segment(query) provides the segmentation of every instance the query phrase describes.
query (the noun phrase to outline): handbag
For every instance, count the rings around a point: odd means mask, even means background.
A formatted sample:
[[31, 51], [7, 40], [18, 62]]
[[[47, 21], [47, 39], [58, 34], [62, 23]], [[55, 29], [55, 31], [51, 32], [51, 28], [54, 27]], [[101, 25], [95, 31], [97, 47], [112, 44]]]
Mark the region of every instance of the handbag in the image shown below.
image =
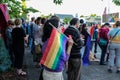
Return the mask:
[[107, 40], [102, 38], [101, 37], [98, 43], [101, 45], [107, 45]]
[[41, 50], [41, 49], [40, 45], [35, 45], [35, 52], [36, 54], [40, 54]]

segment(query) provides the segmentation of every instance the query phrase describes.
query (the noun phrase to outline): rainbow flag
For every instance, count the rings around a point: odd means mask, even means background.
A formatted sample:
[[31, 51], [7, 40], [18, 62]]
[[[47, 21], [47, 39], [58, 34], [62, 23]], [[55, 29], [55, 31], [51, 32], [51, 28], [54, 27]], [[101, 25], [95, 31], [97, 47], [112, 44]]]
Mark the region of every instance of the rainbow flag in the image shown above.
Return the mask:
[[53, 70], [62, 70], [63, 66], [63, 65], [66, 61], [67, 56], [66, 51], [66, 44], [68, 40], [68, 39], [64, 34], [60, 33], [55, 29], [57, 28], [53, 28], [52, 32], [51, 33], [50, 37], [46, 43], [46, 44], [43, 45], [43, 54], [42, 58], [40, 62], [42, 64], [46, 67]]

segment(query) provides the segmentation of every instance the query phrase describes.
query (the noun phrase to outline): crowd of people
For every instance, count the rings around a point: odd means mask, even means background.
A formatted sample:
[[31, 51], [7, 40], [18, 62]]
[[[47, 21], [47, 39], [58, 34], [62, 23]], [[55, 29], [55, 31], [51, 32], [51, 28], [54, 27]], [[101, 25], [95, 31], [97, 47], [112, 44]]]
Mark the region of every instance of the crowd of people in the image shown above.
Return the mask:
[[[114, 64], [116, 67], [116, 73], [120, 73], [120, 61], [119, 63], [120, 59], [119, 61], [120, 58], [118, 50], [119, 52], [119, 44], [120, 40], [119, 35], [120, 31], [119, 33], [120, 27], [120, 21], [116, 21], [113, 27], [110, 27], [112, 26], [108, 23], [106, 23], [99, 28], [96, 26], [91, 27], [91, 29], [90, 31], [92, 36], [93, 36], [94, 41], [93, 41], [95, 44], [94, 53], [96, 54], [97, 49], [96, 45], [98, 44], [101, 49], [100, 65], [106, 65], [108, 61], [108, 72], [112, 73], [113, 71]], [[92, 29], [93, 27], [95, 28], [93, 29]]]
[[[111, 29], [110, 30], [111, 26], [109, 23], [106, 23], [100, 27], [100, 25], [96, 24], [92, 24], [92, 25], [89, 32], [87, 26], [84, 22], [84, 20], [80, 20], [76, 18], [71, 19], [70, 24], [66, 27], [64, 27], [64, 25], [60, 23], [60, 19], [56, 16], [53, 16], [49, 19], [42, 18], [38, 16], [36, 20], [35, 17], [32, 17], [30, 22], [27, 22], [23, 19], [8, 20], [8, 25], [5, 31], [6, 38], [5, 41], [6, 47], [9, 53], [10, 59], [12, 63], [11, 67], [15, 67], [17, 74], [23, 76], [27, 75], [27, 73], [26, 72], [22, 70], [23, 61], [24, 57], [25, 47], [26, 46], [30, 47], [31, 53], [32, 55], [33, 53], [33, 61], [36, 62], [36, 67], [41, 68], [42, 77], [40, 77], [40, 79], [47, 80], [64, 80], [62, 72], [63, 72], [63, 70], [67, 68], [67, 74], [68, 80], [80, 80], [81, 76], [81, 66], [84, 65], [89, 65], [90, 61], [90, 57], [89, 56], [93, 46], [94, 46], [94, 58], [97, 58], [96, 53], [97, 55], [97, 47], [99, 46], [101, 50], [101, 55], [99, 64], [102, 65], [106, 65], [108, 60], [108, 72], [112, 73], [113, 67], [115, 63], [117, 69], [116, 73], [120, 73], [120, 53], [119, 55], [120, 49], [120, 21], [115, 22], [115, 27]], [[63, 56], [60, 58], [59, 62], [61, 62], [61, 68], [60, 70], [56, 69], [49, 68], [49, 67], [45, 65], [40, 63], [41, 59], [45, 54], [44, 54], [43, 50], [46, 46], [48, 42], [51, 37], [51, 35], [53, 28], [56, 28], [57, 30], [60, 34], [64, 34], [67, 38], [67, 43], [64, 43], [66, 48], [62, 48], [63, 45], [59, 46], [65, 51]], [[53, 52], [57, 50], [57, 46], [52, 50]], [[48, 50], [52, 45], [47, 47]], [[0, 38], [2, 38], [1, 34], [0, 33]], [[51, 59], [50, 57], [47, 59]], [[55, 59], [59, 59], [58, 57]], [[58, 40], [61, 41], [61, 40], [62, 39]], [[56, 54], [51, 54], [54, 55]], [[57, 62], [56, 65], [58, 64]]]

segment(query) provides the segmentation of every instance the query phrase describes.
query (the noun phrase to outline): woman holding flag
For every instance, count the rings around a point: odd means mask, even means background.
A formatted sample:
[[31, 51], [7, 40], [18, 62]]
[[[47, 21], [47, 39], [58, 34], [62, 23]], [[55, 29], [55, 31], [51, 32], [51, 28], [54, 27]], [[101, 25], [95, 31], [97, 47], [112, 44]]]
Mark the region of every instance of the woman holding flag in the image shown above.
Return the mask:
[[[73, 41], [71, 37], [69, 38], [67, 37], [56, 29], [60, 28], [59, 27], [59, 25], [60, 21], [58, 17], [54, 17], [50, 19], [45, 23], [43, 30], [43, 35], [42, 40], [44, 43], [42, 50], [43, 49], [42, 53], [43, 51], [43, 55], [41, 60], [40, 63], [41, 64], [44, 66], [43, 75], [43, 80], [64, 80], [63, 77], [62, 72], [64, 68], [65, 64], [69, 57], [73, 43]], [[66, 44], [68, 41], [68, 46], [66, 50]]]

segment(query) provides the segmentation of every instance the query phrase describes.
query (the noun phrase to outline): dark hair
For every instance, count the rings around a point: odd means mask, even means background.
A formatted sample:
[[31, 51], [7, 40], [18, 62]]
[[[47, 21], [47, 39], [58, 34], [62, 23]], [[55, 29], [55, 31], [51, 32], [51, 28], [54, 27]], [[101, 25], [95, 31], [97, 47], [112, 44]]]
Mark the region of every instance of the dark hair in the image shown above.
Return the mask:
[[37, 23], [38, 25], [41, 20], [41, 17], [37, 17], [36, 21], [36, 25]]
[[82, 27], [82, 29], [85, 29], [86, 26], [87, 28], [86, 24], [83, 24]]
[[18, 18], [14, 21], [14, 22], [16, 26], [17, 26], [21, 24], [22, 24], [22, 20]]
[[87, 27], [85, 23], [81, 25], [80, 24], [79, 31], [82, 32], [87, 29], [84, 28]]
[[33, 17], [32, 16], [31, 21], [34, 21], [35, 19], [35, 17]]
[[52, 18], [46, 21], [44, 26], [43, 29], [43, 34], [42, 41], [44, 42], [49, 38], [53, 28], [50, 24], [51, 23], [54, 27], [58, 28], [59, 24], [59, 20], [55, 18]]
[[84, 20], [82, 19], [80, 19], [80, 23], [83, 24], [84, 22]]
[[109, 26], [110, 28], [110, 24], [109, 23], [105, 23], [104, 26]]
[[35, 20], [40, 21], [41, 19], [41, 17], [37, 17], [37, 19]]
[[74, 18], [70, 21], [70, 25], [74, 25], [78, 23], [77, 22], [80, 20], [78, 18]]
[[115, 22], [116, 27], [120, 26], [120, 21], [116, 21], [116, 24]]
[[2, 34], [1, 29], [0, 30], [0, 34]]
[[105, 26], [103, 25], [100, 27], [103, 28]]
[[45, 24], [46, 20], [47, 19], [43, 18], [41, 20], [41, 24]]
[[14, 25], [14, 21], [12, 20], [8, 20], [8, 23], [7, 21], [8, 27], [10, 25]]
[[26, 22], [24, 18], [21, 18], [23, 24], [24, 23]]
[[54, 19], [54, 18], [58, 20], [60, 20], [58, 16], [54, 15], [53, 17], [52, 15], [50, 19]]

